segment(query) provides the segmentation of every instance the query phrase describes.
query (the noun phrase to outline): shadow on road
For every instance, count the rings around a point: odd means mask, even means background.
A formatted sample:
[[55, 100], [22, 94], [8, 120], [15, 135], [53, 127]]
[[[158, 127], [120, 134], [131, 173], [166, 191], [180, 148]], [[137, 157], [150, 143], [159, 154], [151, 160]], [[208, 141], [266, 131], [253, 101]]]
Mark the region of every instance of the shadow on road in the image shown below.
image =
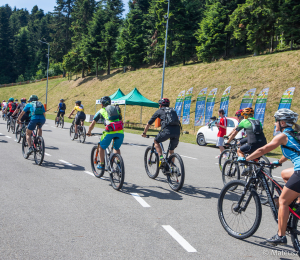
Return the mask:
[[52, 130], [47, 130], [43, 129], [43, 132], [52, 132]]
[[136, 146], [139, 146], [146, 147], [150, 145], [141, 144], [129, 143], [128, 143], [123, 143], [122, 145]]
[[45, 149], [55, 150], [59, 150], [59, 148], [58, 147], [50, 146], [45, 146]]
[[44, 161], [42, 165], [42, 166], [46, 168], [62, 170], [63, 169], [67, 170], [70, 169], [68, 170], [79, 171], [84, 171], [85, 169], [86, 168], [79, 165], [73, 164], [72, 165], [72, 166], [64, 164], [65, 163], [55, 163], [48, 161]]
[[[221, 189], [214, 187], [195, 187], [191, 185], [185, 185], [185, 183], [180, 191], [180, 193], [181, 193], [188, 196], [205, 199], [215, 198], [219, 198], [219, 196]], [[216, 192], [217, 193], [206, 190], [207, 189], [212, 190], [216, 190]]]
[[8, 141], [4, 140], [0, 140], [0, 143], [8, 143]]

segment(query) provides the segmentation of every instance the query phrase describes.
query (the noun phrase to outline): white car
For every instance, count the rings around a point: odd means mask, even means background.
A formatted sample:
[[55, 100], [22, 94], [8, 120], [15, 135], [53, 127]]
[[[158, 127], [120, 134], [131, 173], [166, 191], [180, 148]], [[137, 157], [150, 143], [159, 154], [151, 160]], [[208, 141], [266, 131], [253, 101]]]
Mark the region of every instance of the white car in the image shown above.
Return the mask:
[[[199, 146], [205, 146], [207, 143], [216, 144], [218, 131], [218, 127], [215, 125], [217, 121], [213, 121], [202, 127], [198, 130], [196, 140]], [[227, 121], [227, 129], [226, 134], [228, 135], [238, 124], [238, 119], [234, 117], [226, 117]], [[240, 131], [237, 135], [236, 138], [242, 138], [242, 132], [244, 131]]]

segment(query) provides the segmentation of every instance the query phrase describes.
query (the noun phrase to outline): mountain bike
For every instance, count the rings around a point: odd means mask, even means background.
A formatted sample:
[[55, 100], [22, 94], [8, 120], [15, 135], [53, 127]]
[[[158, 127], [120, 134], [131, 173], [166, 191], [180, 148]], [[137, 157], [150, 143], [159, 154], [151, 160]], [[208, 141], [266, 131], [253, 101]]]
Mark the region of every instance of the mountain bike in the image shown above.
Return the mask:
[[7, 120], [7, 130], [9, 133], [11, 129], [12, 133], [16, 132], [15, 131], [15, 129], [16, 117], [14, 117], [10, 116]]
[[[86, 138], [86, 131], [85, 127], [80, 125], [77, 126], [78, 140], [79, 138], [80, 143], [84, 143]], [[75, 139], [75, 119], [74, 119], [70, 128], [70, 137], [72, 141]], [[80, 119], [80, 123], [84, 122], [84, 120], [82, 119]]]
[[[44, 140], [42, 136], [37, 136], [36, 133], [40, 124], [37, 124], [36, 130], [33, 130], [31, 135], [33, 151], [35, 163], [38, 165], [41, 165], [43, 161], [45, 152], [45, 147]], [[24, 158], [27, 159], [29, 158], [29, 155], [27, 155], [28, 149], [29, 151], [29, 146], [26, 139], [26, 134], [23, 138], [22, 145], [22, 153]]]
[[[239, 146], [238, 141], [241, 139], [233, 139], [231, 143], [232, 144], [225, 144], [228, 148], [223, 151], [220, 155], [219, 160], [219, 168], [222, 173], [222, 171], [223, 167], [225, 162], [230, 159], [231, 159], [236, 156], [238, 147]], [[228, 140], [228, 138], [223, 138], [226, 139]]]
[[25, 122], [21, 122], [21, 125], [18, 124], [16, 128], [15, 134], [16, 140], [19, 144], [21, 140], [21, 139], [25, 137], [26, 136], [26, 132], [27, 126], [29, 122], [27, 121]]
[[5, 112], [4, 114], [2, 110], [2, 118], [5, 122], [7, 119]]
[[[105, 153], [105, 171], [109, 173], [109, 177], [113, 188], [116, 190], [120, 190], [122, 187], [124, 182], [125, 176], [125, 168], [123, 160], [121, 155], [116, 153], [113, 153], [114, 139], [113, 140], [111, 147], [106, 148]], [[92, 148], [91, 155], [91, 166], [93, 173], [97, 178], [101, 178], [104, 174], [97, 167], [98, 164], [100, 164], [100, 145], [98, 142], [98, 145], [97, 145]], [[93, 136], [100, 135], [101, 137], [102, 133], [95, 134], [95, 133], [91, 135]]]
[[[271, 211], [276, 222], [278, 222], [278, 215], [277, 202], [283, 188], [279, 183], [265, 173], [265, 168], [273, 169], [277, 167], [273, 164], [267, 164], [264, 162], [245, 162], [248, 166], [252, 165], [253, 169], [251, 177], [246, 182], [241, 180], [235, 180], [230, 182], [223, 187], [218, 200], [218, 216], [223, 227], [227, 232], [231, 236], [238, 239], [244, 239], [253, 235], [257, 230], [260, 224], [262, 216], [262, 209], [260, 200], [256, 191], [258, 183], [262, 183], [266, 192]], [[287, 231], [291, 236], [292, 244], [300, 257], [300, 242], [298, 236], [300, 236], [300, 208], [296, 203], [297, 197], [289, 207], [290, 214], [287, 227]], [[273, 198], [267, 179], [269, 179], [275, 186], [277, 198]], [[231, 187], [235, 187], [233, 191]]]
[[[164, 166], [159, 169], [159, 157], [154, 145], [146, 147], [144, 158], [144, 164], [146, 172], [149, 178], [154, 179], [158, 176], [160, 170], [162, 170], [163, 174], [166, 175], [168, 183], [171, 189], [175, 191], [179, 191], [182, 187], [184, 183], [185, 176], [185, 172], [184, 165], [182, 159], [179, 154], [175, 153], [169, 156], [170, 145], [165, 153], [163, 145], [161, 142], [160, 144], [165, 162]], [[156, 135], [147, 135], [146, 138], [152, 137], [156, 137]]]
[[[64, 126], [64, 117], [60, 115], [57, 120], [59, 121], [55, 121], [56, 128], [57, 127], [59, 127], [59, 125], [62, 129]], [[57, 113], [57, 111], [54, 112]]]

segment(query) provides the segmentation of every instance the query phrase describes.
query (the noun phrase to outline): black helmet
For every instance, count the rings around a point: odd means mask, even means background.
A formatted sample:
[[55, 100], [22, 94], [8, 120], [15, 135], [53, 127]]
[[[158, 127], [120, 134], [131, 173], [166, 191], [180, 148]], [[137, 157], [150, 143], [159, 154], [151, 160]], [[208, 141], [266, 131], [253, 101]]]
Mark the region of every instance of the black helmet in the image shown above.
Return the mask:
[[64, 99], [60, 99], [60, 101], [64, 101]]
[[38, 97], [35, 95], [31, 95], [28, 101], [30, 102], [33, 101], [38, 101]]
[[79, 107], [81, 105], [81, 101], [76, 101], [75, 104], [77, 104]]
[[161, 98], [163, 99], [159, 100], [159, 102], [158, 102], [160, 106], [167, 107], [169, 107], [170, 103], [169, 99], [165, 98]]
[[111, 98], [109, 96], [105, 96], [100, 99], [100, 103], [105, 107], [111, 104]]

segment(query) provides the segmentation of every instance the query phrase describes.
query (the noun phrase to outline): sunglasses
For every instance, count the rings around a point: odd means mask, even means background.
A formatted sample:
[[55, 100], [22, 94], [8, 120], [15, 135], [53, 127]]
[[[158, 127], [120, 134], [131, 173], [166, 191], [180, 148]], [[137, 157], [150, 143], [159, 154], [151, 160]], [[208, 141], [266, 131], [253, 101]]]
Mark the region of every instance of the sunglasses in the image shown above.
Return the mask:
[[275, 117], [275, 122], [279, 122], [281, 120], [277, 120]]

